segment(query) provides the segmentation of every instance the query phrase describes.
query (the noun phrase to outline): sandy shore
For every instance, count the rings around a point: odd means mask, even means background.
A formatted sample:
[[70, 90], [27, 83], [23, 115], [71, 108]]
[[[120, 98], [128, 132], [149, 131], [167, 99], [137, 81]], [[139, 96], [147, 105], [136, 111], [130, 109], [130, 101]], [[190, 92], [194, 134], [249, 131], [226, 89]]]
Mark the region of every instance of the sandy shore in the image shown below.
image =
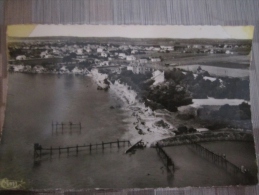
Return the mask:
[[[124, 84], [120, 83], [120, 81], [116, 81], [113, 83], [110, 82], [109, 88], [109, 92], [113, 97], [118, 99], [121, 103], [121, 107], [128, 115], [124, 122], [128, 124], [128, 131], [123, 137], [124, 139], [128, 139], [133, 143], [141, 139], [142, 139], [147, 146], [150, 146], [152, 143], [175, 135], [172, 131], [175, 127], [164, 119], [162, 111], [159, 115], [155, 112], [153, 112], [150, 108], [145, 106], [144, 103], [140, 102], [137, 98], [137, 93], [128, 86]], [[97, 84], [103, 85], [103, 80], [108, 76], [100, 73], [95, 69], [91, 70], [91, 74], [93, 78]], [[161, 125], [162, 122], [165, 125]]]

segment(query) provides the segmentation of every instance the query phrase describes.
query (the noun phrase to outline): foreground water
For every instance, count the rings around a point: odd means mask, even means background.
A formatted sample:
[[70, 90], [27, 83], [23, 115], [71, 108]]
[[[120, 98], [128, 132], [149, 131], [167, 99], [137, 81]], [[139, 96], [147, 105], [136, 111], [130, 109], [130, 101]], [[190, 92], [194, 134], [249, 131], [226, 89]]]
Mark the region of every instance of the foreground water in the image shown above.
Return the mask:
[[[78, 144], [99, 143], [103, 141], [112, 141], [124, 138], [128, 130], [126, 120], [129, 114], [120, 109], [110, 109], [116, 101], [113, 94], [99, 90], [91, 77], [67, 75], [39, 75], [14, 73], [9, 75], [9, 82], [8, 99], [4, 129], [0, 149], [0, 179], [5, 178], [17, 180], [23, 179], [27, 183], [28, 187], [37, 189], [48, 188], [120, 188], [169, 187], [225, 185], [234, 185], [238, 182], [223, 170], [215, 166], [195, 153], [186, 146], [169, 147], [165, 149], [176, 164], [176, 170], [174, 175], [168, 174], [155, 150], [151, 148], [137, 151], [131, 155], [124, 154], [125, 148], [106, 148], [103, 152], [101, 149], [93, 151], [90, 155], [88, 151], [81, 152], [77, 155], [73, 153], [59, 155], [55, 153], [51, 157], [47, 155], [43, 157], [40, 165], [35, 166], [33, 160], [33, 143], [39, 143], [44, 147], [72, 146]], [[218, 153], [224, 153], [227, 147], [227, 155], [238, 165], [245, 165], [256, 174], [255, 151], [252, 143], [224, 142], [206, 143], [206, 146]], [[67, 131], [57, 133], [52, 131], [51, 126], [52, 121], [66, 122], [70, 121], [77, 122], [81, 121], [83, 128], [81, 132], [77, 131], [71, 133]]]

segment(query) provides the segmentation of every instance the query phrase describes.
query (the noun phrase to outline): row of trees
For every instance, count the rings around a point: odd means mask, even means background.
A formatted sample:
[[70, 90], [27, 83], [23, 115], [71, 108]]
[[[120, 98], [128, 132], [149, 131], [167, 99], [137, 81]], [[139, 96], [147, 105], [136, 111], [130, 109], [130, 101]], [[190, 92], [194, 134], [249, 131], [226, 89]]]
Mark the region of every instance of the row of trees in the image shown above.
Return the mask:
[[249, 92], [249, 79], [233, 78], [227, 77], [217, 78], [213, 81], [209, 80], [210, 79], [205, 79], [205, 76], [210, 76], [208, 72], [204, 71], [195, 77], [193, 73], [188, 71], [185, 74], [181, 71], [183, 70], [175, 69], [174, 70], [165, 72], [165, 80], [174, 80], [178, 84], [186, 88], [187, 91], [189, 91], [194, 99], [203, 99], [208, 97], [212, 97], [220, 99], [226, 98], [233, 99], [243, 99], [248, 100], [250, 99]]
[[151, 79], [153, 73], [149, 72], [145, 74], [135, 74], [131, 71], [126, 70], [119, 74], [110, 74], [110, 79], [113, 83], [115, 80], [119, 80], [124, 83], [130, 86], [134, 90], [138, 93], [139, 99], [145, 101], [146, 105], [150, 107], [154, 110], [159, 108], [165, 108], [173, 112], [177, 111], [177, 107], [184, 105], [191, 104], [192, 100], [190, 93], [187, 92], [185, 88], [179, 85], [172, 79], [159, 85], [153, 86], [154, 80]]

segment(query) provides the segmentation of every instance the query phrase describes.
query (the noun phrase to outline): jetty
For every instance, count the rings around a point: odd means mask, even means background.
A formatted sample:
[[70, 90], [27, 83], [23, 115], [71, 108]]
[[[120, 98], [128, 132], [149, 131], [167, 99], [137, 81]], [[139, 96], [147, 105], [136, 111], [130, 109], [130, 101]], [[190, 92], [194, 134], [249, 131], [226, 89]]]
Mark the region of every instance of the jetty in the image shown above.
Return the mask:
[[208, 149], [197, 143], [193, 142], [193, 143], [189, 145], [200, 155], [216, 165], [220, 167], [230, 174], [232, 175], [239, 180], [240, 184], [249, 184], [253, 183], [257, 181], [257, 179], [253, 177], [249, 171], [243, 166], [238, 167], [238, 166], [227, 160], [226, 156], [223, 153], [222, 155], [214, 153], [214, 152]]
[[102, 149], [103, 152], [107, 146], [110, 148], [114, 147], [114, 146], [118, 148], [122, 147], [126, 147], [126, 145], [130, 146], [131, 145], [130, 141], [126, 140], [116, 140], [118, 141], [108, 142], [104, 142], [93, 144], [88, 144], [71, 146], [63, 147], [51, 147], [53, 146], [48, 147], [44, 147], [38, 143], [35, 143], [34, 146], [34, 162], [38, 162], [40, 161], [42, 156], [44, 155], [48, 155], [51, 156], [55, 154], [53, 153], [60, 155], [65, 152], [68, 156], [71, 153], [77, 154], [80, 152], [88, 150], [91, 153], [93, 150]]
[[136, 143], [131, 145], [125, 152], [125, 154], [126, 154], [133, 151], [134, 149], [139, 148], [144, 148], [145, 146], [144, 141], [143, 143], [142, 139], [136, 142]]
[[156, 143], [156, 146], [155, 144], [157, 152], [163, 162], [167, 169], [167, 171], [172, 172], [174, 172], [175, 168], [175, 166], [172, 160], [169, 156], [159, 144], [160, 143]]

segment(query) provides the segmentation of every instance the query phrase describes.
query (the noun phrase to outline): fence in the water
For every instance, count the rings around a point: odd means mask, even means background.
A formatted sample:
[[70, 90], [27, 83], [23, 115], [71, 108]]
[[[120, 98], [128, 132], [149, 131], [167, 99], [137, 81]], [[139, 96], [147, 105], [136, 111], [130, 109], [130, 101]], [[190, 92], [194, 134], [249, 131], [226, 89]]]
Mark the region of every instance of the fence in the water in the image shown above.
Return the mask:
[[82, 127], [81, 122], [76, 123], [70, 122], [66, 123], [60, 122], [62, 123], [57, 122], [53, 122], [53, 120], [51, 125], [52, 127], [52, 134], [55, 131], [57, 133], [61, 131], [63, 134], [64, 130], [69, 130], [71, 132], [76, 130], [81, 131]]
[[243, 166], [239, 167], [231, 162], [227, 160], [225, 155], [220, 155], [213, 152], [208, 149], [197, 143], [193, 142], [190, 146], [195, 149], [196, 153], [197, 152], [203, 157], [212, 162], [220, 167], [224, 169], [230, 174], [237, 178], [241, 185], [242, 184], [250, 184], [256, 182], [257, 179], [253, 177], [249, 171]]
[[158, 154], [162, 160], [168, 171], [174, 171], [175, 167], [175, 166], [172, 160], [164, 150], [157, 142], [156, 144], [156, 149], [158, 153]]
[[118, 141], [108, 142], [96, 143], [96, 144], [80, 145], [64, 147], [47, 147], [49, 148], [43, 147], [37, 143], [34, 144], [34, 160], [35, 162], [40, 161], [42, 156], [44, 155], [48, 155], [52, 156], [56, 151], [56, 154], [60, 155], [63, 153], [69, 154], [72, 153], [72, 152], [77, 154], [81, 151], [89, 150], [90, 153], [94, 150], [100, 149], [105, 150], [105, 148], [110, 147], [110, 148], [115, 146], [116, 147], [120, 148], [121, 147], [129, 146], [131, 145], [130, 141], [126, 140], [116, 140]]

